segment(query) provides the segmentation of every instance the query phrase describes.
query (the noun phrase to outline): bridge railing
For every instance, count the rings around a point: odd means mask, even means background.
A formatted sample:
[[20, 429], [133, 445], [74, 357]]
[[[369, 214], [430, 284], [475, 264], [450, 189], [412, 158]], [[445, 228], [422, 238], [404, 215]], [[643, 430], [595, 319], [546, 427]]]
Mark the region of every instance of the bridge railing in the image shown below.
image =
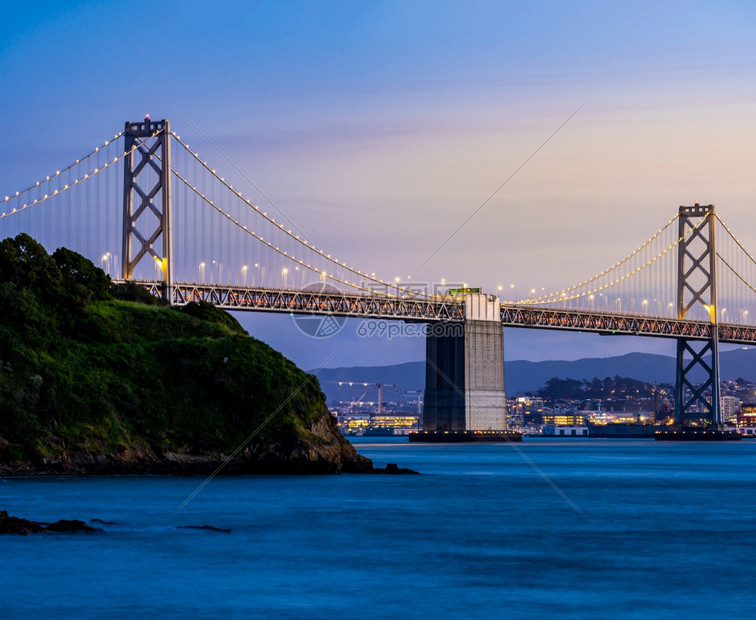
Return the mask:
[[[461, 322], [464, 318], [464, 304], [456, 298], [440, 297], [434, 299], [401, 297], [320, 291], [201, 284], [195, 283], [175, 283], [172, 292], [172, 304], [181, 306], [191, 302], [205, 301], [226, 310], [249, 310], [306, 314], [327, 314], [336, 316], [427, 321], [446, 321]], [[163, 283], [158, 281], [133, 281], [157, 297], [162, 296]], [[115, 280], [117, 284], [123, 281]]]
[[[647, 336], [706, 340], [711, 339], [713, 324], [707, 321], [658, 317], [629, 313], [539, 308], [531, 306], [520, 306], [509, 304], [501, 304], [501, 323], [506, 327], [522, 327], [594, 332], [606, 335], [643, 335]], [[756, 344], [756, 328], [737, 324], [720, 323], [718, 326], [719, 342], [742, 344]]]

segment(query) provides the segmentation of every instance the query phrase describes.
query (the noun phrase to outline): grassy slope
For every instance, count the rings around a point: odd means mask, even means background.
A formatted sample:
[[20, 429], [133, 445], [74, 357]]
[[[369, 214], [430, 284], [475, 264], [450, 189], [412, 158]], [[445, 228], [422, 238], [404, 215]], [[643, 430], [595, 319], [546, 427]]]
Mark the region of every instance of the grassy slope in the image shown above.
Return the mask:
[[332, 425], [318, 383], [273, 349], [246, 335], [231, 316], [209, 306], [191, 309], [196, 316], [178, 309], [110, 299], [46, 299], [37, 291], [5, 281], [0, 284], [0, 463], [59, 459], [83, 450], [92, 455], [140, 454], [158, 458], [166, 452], [198, 455], [232, 451], [272, 413], [277, 412], [251, 444], [258, 454], [274, 446], [280, 453], [288, 448], [303, 450], [339, 440], [310, 432], [314, 426]]

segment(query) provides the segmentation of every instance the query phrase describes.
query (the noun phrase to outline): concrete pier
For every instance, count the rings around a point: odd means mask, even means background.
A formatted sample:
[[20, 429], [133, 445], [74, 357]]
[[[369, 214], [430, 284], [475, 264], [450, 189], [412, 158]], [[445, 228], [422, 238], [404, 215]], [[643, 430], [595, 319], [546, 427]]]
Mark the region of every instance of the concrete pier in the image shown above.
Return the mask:
[[427, 337], [426, 354], [426, 389], [423, 428], [427, 431], [439, 430], [443, 431], [502, 430], [506, 424], [506, 407], [504, 383], [503, 331], [500, 319], [500, 303], [498, 297], [484, 294], [466, 294], [465, 299], [465, 321], [463, 325], [450, 323], [432, 326]]

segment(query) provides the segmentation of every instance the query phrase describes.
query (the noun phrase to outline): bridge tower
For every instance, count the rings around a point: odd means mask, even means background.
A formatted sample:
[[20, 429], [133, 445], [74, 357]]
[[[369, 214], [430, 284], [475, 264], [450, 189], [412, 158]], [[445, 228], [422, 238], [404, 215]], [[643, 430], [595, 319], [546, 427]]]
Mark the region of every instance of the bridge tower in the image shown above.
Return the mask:
[[122, 276], [124, 280], [131, 279], [135, 268], [143, 259], [152, 260], [160, 266], [163, 284], [163, 298], [168, 302], [172, 301], [173, 271], [171, 204], [171, 170], [170, 125], [168, 120], [151, 121], [148, 115], [143, 121], [125, 123], [124, 191], [123, 210]]
[[[711, 324], [711, 338], [705, 342], [683, 339], [677, 340], [675, 412], [675, 423], [682, 425], [695, 416], [701, 418], [703, 413], [717, 429], [721, 426], [718, 337], [718, 317], [716, 265], [717, 258], [715, 239], [715, 205], [702, 206], [697, 203], [693, 206], [679, 206], [678, 274], [677, 287], [677, 315], [680, 320], [697, 304], [701, 304], [709, 313]], [[705, 372], [706, 380], [697, 386], [693, 381], [693, 374]], [[704, 392], [711, 389], [711, 401], [704, 397]]]
[[476, 430], [489, 431], [503, 431], [506, 427], [506, 404], [504, 384], [503, 332], [500, 313], [500, 302], [497, 297], [478, 293], [465, 295], [465, 323], [449, 323], [432, 325], [427, 337], [426, 352], [426, 387], [423, 423], [424, 431], [446, 431], [455, 432]]

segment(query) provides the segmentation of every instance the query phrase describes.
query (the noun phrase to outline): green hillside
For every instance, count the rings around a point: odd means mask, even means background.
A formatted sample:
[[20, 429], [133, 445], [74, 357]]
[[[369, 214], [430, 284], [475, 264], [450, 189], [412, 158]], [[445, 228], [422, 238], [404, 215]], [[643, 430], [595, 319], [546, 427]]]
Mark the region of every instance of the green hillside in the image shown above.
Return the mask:
[[104, 272], [74, 252], [61, 248], [51, 255], [27, 234], [0, 243], [0, 468], [11, 473], [30, 471], [209, 472], [271, 418], [228, 466], [228, 471], [325, 472], [370, 470], [370, 466], [337, 431], [318, 383], [277, 352], [247, 334], [230, 315], [207, 304], [192, 304], [180, 309], [163, 306], [134, 286], [114, 287]]

